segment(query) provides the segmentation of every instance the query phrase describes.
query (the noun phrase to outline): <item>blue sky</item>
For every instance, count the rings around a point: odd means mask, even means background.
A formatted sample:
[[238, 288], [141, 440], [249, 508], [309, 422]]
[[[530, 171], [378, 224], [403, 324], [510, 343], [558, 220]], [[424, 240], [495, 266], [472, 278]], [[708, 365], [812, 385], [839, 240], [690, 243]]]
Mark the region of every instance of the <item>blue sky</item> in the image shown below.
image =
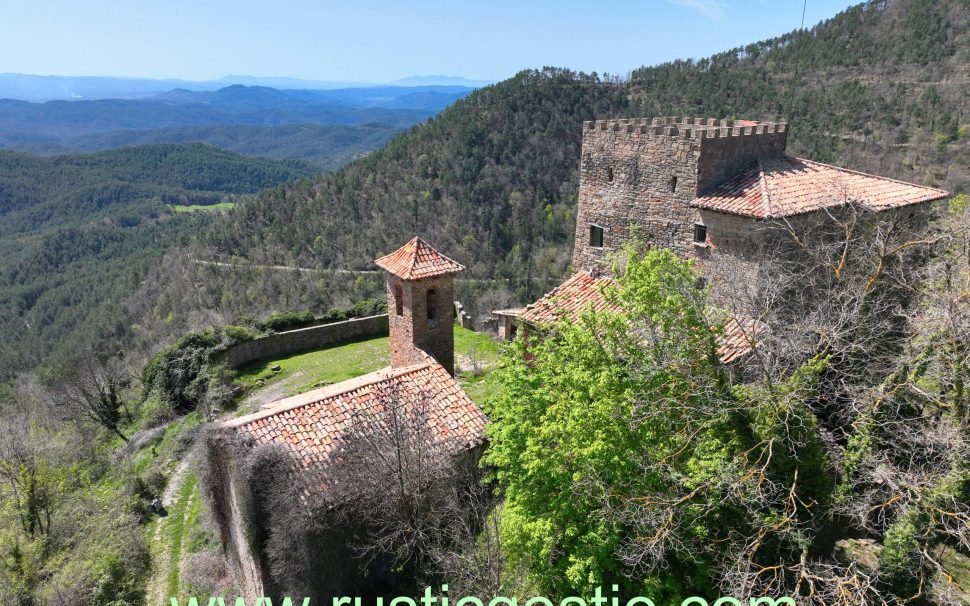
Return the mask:
[[[98, 75], [205, 80], [227, 75], [278, 76], [337, 81], [386, 82], [412, 75], [459, 75], [474, 79], [499, 80], [527, 67], [558, 66], [582, 70], [623, 74], [636, 67], [678, 58], [699, 57], [795, 29], [801, 20], [802, 0], [574, 0], [544, 1], [512, 0], [380, 2], [369, 0], [2, 0], [0, 11], [0, 72], [67, 75]], [[832, 16], [853, 3], [834, 0], [808, 0], [806, 27]]]

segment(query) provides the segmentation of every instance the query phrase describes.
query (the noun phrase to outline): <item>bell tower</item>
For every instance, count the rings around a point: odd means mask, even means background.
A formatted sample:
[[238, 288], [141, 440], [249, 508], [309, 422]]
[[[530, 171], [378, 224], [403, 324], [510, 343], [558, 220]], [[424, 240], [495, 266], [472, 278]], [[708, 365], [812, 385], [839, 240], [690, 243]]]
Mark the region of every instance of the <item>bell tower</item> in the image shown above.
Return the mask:
[[423, 240], [415, 237], [395, 252], [375, 260], [375, 264], [384, 271], [387, 284], [391, 362], [391, 367], [402, 367], [423, 362], [425, 358], [422, 352], [431, 356], [454, 376], [454, 336], [453, 275], [465, 269], [462, 265], [440, 253]]

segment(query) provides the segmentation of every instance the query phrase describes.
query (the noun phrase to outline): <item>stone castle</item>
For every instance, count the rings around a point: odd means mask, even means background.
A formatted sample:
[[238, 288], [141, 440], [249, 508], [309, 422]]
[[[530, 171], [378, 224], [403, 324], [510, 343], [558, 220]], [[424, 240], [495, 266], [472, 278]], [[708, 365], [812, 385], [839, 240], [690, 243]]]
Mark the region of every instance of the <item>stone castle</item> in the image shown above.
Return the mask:
[[669, 248], [682, 255], [693, 255], [699, 236], [694, 226], [705, 224], [700, 211], [691, 204], [700, 193], [732, 176], [738, 169], [752, 164], [760, 158], [781, 156], [786, 148], [788, 125], [747, 121], [655, 118], [651, 120], [602, 120], [584, 123], [576, 236], [573, 257], [573, 269], [588, 268], [618, 250], [632, 225], [636, 225], [643, 239], [656, 245]]
[[[718, 271], [715, 253], [739, 259], [750, 277], [762, 261], [771, 223], [808, 224], [822, 212], [831, 212], [852, 203], [877, 212], [904, 213], [907, 218], [925, 217], [933, 202], [945, 199], [948, 192], [786, 155], [788, 124], [769, 122], [667, 117], [587, 121], [583, 125], [577, 219], [572, 263], [573, 275], [558, 287], [528, 307], [495, 311], [500, 338], [512, 338], [520, 327], [548, 325], [563, 317], [570, 317], [591, 306], [602, 309], [601, 287], [612, 279], [607, 261], [633, 234], [649, 246], [668, 248], [682, 257], [694, 260], [702, 273], [711, 279]], [[743, 335], [727, 335], [736, 346], [725, 350], [722, 358], [730, 361], [744, 354]]]

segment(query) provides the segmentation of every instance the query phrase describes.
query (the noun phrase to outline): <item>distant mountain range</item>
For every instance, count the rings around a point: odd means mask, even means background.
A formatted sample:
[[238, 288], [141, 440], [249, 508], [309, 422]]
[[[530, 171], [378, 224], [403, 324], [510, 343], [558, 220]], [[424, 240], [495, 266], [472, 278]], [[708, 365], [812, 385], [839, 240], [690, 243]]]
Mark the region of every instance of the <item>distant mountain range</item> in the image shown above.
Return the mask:
[[[232, 85], [259, 86], [279, 89], [328, 90], [344, 88], [358, 88], [387, 87], [386, 83], [372, 83], [306, 80], [282, 77], [261, 77], [230, 75], [215, 80], [195, 81], [176, 79], [162, 79], [86, 76], [48, 76], [12, 73], [0, 73], [0, 98], [34, 101], [65, 100], [134, 99], [150, 97], [178, 88], [193, 91], [213, 91]], [[456, 86], [471, 89], [487, 85], [488, 81], [467, 79], [460, 77], [434, 75], [409, 77], [388, 84], [399, 87], [434, 86]]]
[[47, 154], [101, 150], [130, 144], [204, 142], [240, 152], [283, 159], [304, 159], [324, 168], [334, 168], [385, 143], [396, 132], [427, 119], [475, 89], [457, 85], [378, 86], [323, 90], [275, 88], [237, 84], [215, 90], [170, 89], [147, 98], [33, 102], [0, 98], [0, 148]]

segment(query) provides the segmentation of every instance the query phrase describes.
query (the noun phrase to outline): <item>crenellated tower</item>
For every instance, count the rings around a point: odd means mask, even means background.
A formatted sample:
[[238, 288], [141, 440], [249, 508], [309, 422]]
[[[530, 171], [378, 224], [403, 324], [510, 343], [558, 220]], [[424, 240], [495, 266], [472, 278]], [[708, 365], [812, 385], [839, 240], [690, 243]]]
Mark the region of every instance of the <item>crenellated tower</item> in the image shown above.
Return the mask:
[[690, 203], [701, 193], [764, 158], [784, 156], [788, 131], [786, 123], [665, 117], [649, 119], [599, 120], [584, 122], [577, 221], [572, 270], [594, 269], [609, 253], [620, 250], [632, 226], [636, 226], [640, 237], [653, 245], [669, 248], [684, 256], [689, 256], [697, 245], [705, 246], [707, 230], [698, 211]]

